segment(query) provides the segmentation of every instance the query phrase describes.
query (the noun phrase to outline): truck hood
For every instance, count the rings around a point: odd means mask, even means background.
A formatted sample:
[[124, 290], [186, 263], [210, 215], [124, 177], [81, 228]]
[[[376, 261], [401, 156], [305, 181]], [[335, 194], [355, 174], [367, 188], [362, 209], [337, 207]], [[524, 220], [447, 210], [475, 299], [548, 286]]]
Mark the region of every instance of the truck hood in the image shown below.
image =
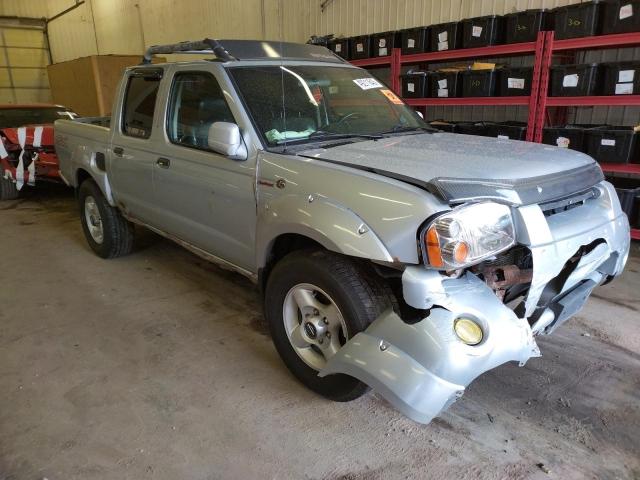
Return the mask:
[[591, 157], [576, 151], [540, 144], [512, 140], [440, 132], [411, 135], [406, 135], [303, 151], [300, 156], [342, 164], [399, 179], [430, 190], [451, 203], [460, 203], [470, 200], [490, 199], [516, 205], [546, 202], [584, 191], [604, 179], [601, 169]]

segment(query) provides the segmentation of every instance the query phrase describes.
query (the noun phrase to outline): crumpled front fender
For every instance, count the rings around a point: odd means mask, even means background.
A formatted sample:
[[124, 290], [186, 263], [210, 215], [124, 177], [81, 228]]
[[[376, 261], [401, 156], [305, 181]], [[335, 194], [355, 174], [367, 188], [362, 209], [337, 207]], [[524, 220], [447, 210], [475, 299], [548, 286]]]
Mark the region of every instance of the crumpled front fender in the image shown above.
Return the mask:
[[[462, 395], [466, 386], [479, 375], [508, 361], [517, 361], [523, 365], [531, 356], [540, 356], [527, 320], [518, 318], [513, 311], [503, 304], [486, 284], [470, 273], [455, 279], [444, 277], [437, 272], [409, 266], [403, 278], [434, 286], [437, 301], [429, 316], [414, 324], [407, 324], [391, 310], [384, 313], [364, 331], [354, 336], [327, 363], [320, 376], [341, 373], [355, 377], [369, 385], [400, 411], [417, 422], [427, 423]], [[484, 333], [483, 341], [478, 346], [470, 346], [460, 342], [453, 329], [454, 320], [463, 316], [472, 318], [482, 326]]]

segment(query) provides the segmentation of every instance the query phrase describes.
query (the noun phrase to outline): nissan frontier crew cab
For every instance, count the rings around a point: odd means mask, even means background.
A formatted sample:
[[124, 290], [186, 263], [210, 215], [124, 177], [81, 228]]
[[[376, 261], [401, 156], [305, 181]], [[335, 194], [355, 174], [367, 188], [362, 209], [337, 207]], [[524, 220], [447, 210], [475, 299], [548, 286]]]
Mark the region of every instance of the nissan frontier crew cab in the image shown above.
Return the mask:
[[[535, 337], [552, 332], [582, 307], [594, 288], [620, 275], [627, 259], [630, 241], [629, 226], [614, 190], [592, 158], [572, 150], [526, 142], [444, 133], [432, 129], [383, 83], [319, 46], [276, 42], [208, 40], [150, 47], [142, 64], [125, 70], [110, 119], [58, 120], [55, 125], [56, 145], [65, 182], [77, 189], [82, 226], [89, 246], [101, 257], [112, 258], [131, 252], [134, 225], [141, 225], [175, 241], [204, 258], [249, 277], [260, 286], [273, 341], [286, 366], [305, 386], [334, 401], [353, 400], [372, 388], [414, 421], [427, 423], [462, 395], [467, 385], [484, 372], [509, 361], [524, 362], [540, 354]], [[180, 52], [209, 54], [206, 60], [152, 65], [151, 55]]]

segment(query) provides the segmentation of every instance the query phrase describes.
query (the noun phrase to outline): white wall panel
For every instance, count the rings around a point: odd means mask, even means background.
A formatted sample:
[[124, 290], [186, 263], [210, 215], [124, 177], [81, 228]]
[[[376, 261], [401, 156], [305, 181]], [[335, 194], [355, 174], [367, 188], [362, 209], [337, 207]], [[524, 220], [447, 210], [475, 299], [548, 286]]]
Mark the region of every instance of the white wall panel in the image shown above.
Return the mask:
[[50, 100], [50, 94], [46, 71], [48, 59], [44, 34], [42, 28], [28, 27], [15, 24], [0, 22], [0, 103], [30, 103]]
[[37, 18], [45, 17], [48, 15], [47, 4], [47, 0], [0, 0], [0, 16], [17, 16]]

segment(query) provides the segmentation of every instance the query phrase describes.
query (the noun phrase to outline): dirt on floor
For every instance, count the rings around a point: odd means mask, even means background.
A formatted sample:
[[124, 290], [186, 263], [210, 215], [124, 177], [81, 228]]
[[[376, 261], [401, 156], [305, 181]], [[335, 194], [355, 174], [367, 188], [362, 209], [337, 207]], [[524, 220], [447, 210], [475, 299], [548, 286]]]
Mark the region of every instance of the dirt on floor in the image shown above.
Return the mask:
[[263, 324], [259, 295], [246, 279], [206, 263], [165, 239], [140, 231], [137, 250], [127, 258], [105, 261], [92, 254], [83, 237], [72, 193], [61, 187], [38, 188], [19, 200], [0, 203], [0, 238], [3, 251], [0, 266], [0, 479], [90, 480], [95, 479], [423, 479], [427, 478], [484, 479], [640, 479], [640, 257], [637, 243], [623, 278], [599, 289], [582, 312], [551, 336], [539, 339], [543, 357], [530, 360], [524, 368], [510, 363], [479, 377], [453, 407], [427, 426], [411, 422], [373, 393], [350, 403], [333, 403], [320, 398], [296, 382], [279, 359]]

